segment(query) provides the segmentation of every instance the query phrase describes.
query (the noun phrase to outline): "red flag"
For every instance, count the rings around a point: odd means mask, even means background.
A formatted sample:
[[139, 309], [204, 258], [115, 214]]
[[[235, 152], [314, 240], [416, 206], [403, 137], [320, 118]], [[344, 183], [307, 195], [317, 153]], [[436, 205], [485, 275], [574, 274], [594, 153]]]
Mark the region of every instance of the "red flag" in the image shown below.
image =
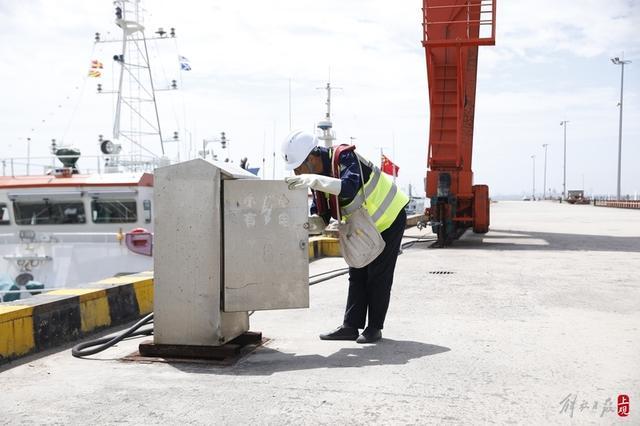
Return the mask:
[[398, 176], [399, 168], [399, 166], [395, 165], [390, 159], [383, 154], [381, 160], [381, 170], [386, 173], [393, 176]]

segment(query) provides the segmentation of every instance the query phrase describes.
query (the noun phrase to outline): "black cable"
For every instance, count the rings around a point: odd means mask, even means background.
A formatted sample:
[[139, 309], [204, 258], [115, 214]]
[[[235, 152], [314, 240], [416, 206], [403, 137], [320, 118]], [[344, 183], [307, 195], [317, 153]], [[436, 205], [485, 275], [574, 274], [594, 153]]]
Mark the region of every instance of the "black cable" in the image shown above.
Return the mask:
[[406, 242], [401, 245], [401, 250], [403, 250], [411, 247], [416, 244], [421, 243], [432, 243], [438, 240], [434, 238], [432, 239], [417, 239], [412, 241]]
[[[100, 352], [114, 345], [124, 339], [128, 337], [153, 334], [153, 329], [149, 329], [137, 331], [139, 328], [149, 323], [153, 320], [153, 313], [150, 313], [124, 332], [113, 337], [107, 337], [86, 342], [78, 344], [72, 348], [72, 355], [75, 357], [83, 357], [92, 355]], [[96, 348], [87, 350], [84, 349], [94, 346], [98, 346]]]
[[[345, 274], [349, 272], [349, 267], [345, 268], [341, 268], [328, 271], [313, 275], [308, 278], [315, 278], [320, 276], [329, 275], [327, 276], [316, 280], [312, 280], [308, 283], [311, 286]], [[401, 245], [401, 250], [409, 248], [416, 244], [429, 242], [430, 243], [436, 241], [436, 238], [426, 239], [419, 237], [409, 236], [404, 238], [411, 238], [415, 240], [406, 242]]]
[[[154, 313], [150, 313], [124, 332], [113, 337], [106, 337], [78, 344], [72, 348], [72, 356], [80, 358], [96, 354], [116, 344], [126, 338], [138, 336], [147, 336], [153, 334], [153, 328], [136, 331], [143, 326], [152, 323]], [[340, 276], [349, 273], [349, 267], [344, 267], [323, 272], [309, 276], [310, 279], [317, 278], [317, 279], [309, 281], [309, 286], [317, 284]], [[436, 239], [423, 239], [420, 237], [404, 237], [407, 238], [414, 238], [413, 241], [406, 242], [401, 245], [401, 250], [409, 248], [418, 243], [432, 242]], [[96, 347], [93, 349], [85, 350], [91, 347]], [[253, 314], [252, 311], [249, 315]]]
[[345, 268], [340, 268], [328, 271], [327, 271], [313, 275], [310, 275], [309, 278], [315, 278], [320, 276], [325, 275], [336, 272], [341, 271], [348, 271], [349, 268], [347, 267]]
[[[311, 286], [331, 279], [345, 274], [349, 272], [349, 268], [343, 268], [343, 270], [337, 270], [335, 271], [340, 271], [322, 278], [315, 280], [309, 282], [309, 286]], [[323, 275], [325, 274], [320, 274]]]
[[402, 237], [405, 239], [422, 239], [426, 236], [425, 235], [417, 236], [406, 236], [406, 235]]

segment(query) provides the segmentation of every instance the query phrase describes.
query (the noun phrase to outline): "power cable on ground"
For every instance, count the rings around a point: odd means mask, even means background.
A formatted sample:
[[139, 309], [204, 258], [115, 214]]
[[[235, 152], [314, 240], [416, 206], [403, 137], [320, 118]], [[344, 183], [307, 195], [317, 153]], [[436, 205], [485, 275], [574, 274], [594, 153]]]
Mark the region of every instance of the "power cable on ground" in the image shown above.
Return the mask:
[[[150, 313], [124, 332], [113, 337], [107, 337], [94, 340], [78, 344], [72, 348], [72, 355], [79, 358], [92, 355], [100, 352], [116, 344], [125, 338], [144, 335], [148, 336], [153, 334], [153, 329], [148, 329], [137, 331], [139, 328], [152, 322], [153, 318], [153, 313]], [[85, 350], [86, 348], [93, 347], [97, 348]]]
[[[106, 337], [78, 344], [72, 348], [72, 356], [80, 358], [88, 356], [101, 352], [126, 338], [138, 336], [148, 336], [153, 334], [153, 328], [137, 331], [144, 325], [152, 324], [153, 318], [153, 313], [150, 313], [124, 332], [113, 337]], [[309, 286], [321, 283], [348, 273], [350, 268], [348, 267], [343, 267], [315, 274], [310, 276]], [[427, 239], [420, 237], [405, 237], [415, 239], [411, 241], [401, 244], [401, 251], [419, 243], [433, 242], [435, 239]], [[85, 349], [93, 347], [93, 349]], [[253, 314], [252, 311], [249, 315]]]

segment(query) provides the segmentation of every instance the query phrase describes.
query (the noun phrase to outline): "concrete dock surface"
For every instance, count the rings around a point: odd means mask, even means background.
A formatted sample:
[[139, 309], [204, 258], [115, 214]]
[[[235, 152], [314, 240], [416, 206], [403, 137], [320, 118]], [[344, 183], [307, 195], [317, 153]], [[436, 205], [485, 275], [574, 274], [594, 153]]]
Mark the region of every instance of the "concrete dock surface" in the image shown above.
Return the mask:
[[[341, 324], [346, 299], [347, 277], [342, 276], [311, 287], [310, 309], [258, 312], [251, 317], [251, 330], [261, 331], [271, 341], [231, 367], [183, 363], [137, 363], [120, 361], [147, 338], [132, 339], [87, 359], [72, 358], [69, 347], [33, 356], [2, 367], [0, 374], [0, 424], [435, 424], [640, 424], [640, 211], [546, 202], [499, 202], [491, 205], [491, 230], [487, 235], [466, 235], [450, 249], [431, 249], [423, 242], [405, 250], [398, 260], [392, 298], [381, 342], [369, 345], [319, 340], [317, 335]], [[326, 258], [310, 263], [311, 274], [346, 266], [341, 258]], [[628, 417], [618, 416], [618, 394], [630, 396]], [[405, 235], [433, 237], [429, 230], [411, 229]]]

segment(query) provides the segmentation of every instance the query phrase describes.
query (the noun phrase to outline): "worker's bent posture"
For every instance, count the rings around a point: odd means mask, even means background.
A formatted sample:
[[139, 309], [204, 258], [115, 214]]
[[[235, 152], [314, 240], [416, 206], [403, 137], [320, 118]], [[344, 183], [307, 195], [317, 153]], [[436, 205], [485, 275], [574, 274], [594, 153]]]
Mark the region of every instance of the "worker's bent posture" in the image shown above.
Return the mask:
[[[405, 206], [410, 199], [399, 190], [392, 180], [377, 167], [355, 153], [355, 146], [342, 145], [330, 148], [317, 147], [317, 137], [299, 130], [290, 134], [283, 143], [282, 152], [287, 170], [293, 170], [296, 176], [285, 178], [291, 188], [311, 187], [313, 195], [311, 214], [319, 214], [328, 224], [330, 217], [337, 218], [339, 209], [342, 216], [347, 216], [363, 205], [365, 198], [362, 189], [364, 183], [366, 190], [366, 205], [378, 230], [386, 244], [382, 253], [364, 268], [349, 268], [349, 288], [346, 308], [343, 324], [335, 330], [319, 336], [324, 340], [355, 340], [359, 343], [370, 343], [380, 340], [389, 302], [395, 266], [406, 222]], [[364, 327], [368, 311], [368, 327]], [[359, 329], [365, 329], [359, 337]]]

